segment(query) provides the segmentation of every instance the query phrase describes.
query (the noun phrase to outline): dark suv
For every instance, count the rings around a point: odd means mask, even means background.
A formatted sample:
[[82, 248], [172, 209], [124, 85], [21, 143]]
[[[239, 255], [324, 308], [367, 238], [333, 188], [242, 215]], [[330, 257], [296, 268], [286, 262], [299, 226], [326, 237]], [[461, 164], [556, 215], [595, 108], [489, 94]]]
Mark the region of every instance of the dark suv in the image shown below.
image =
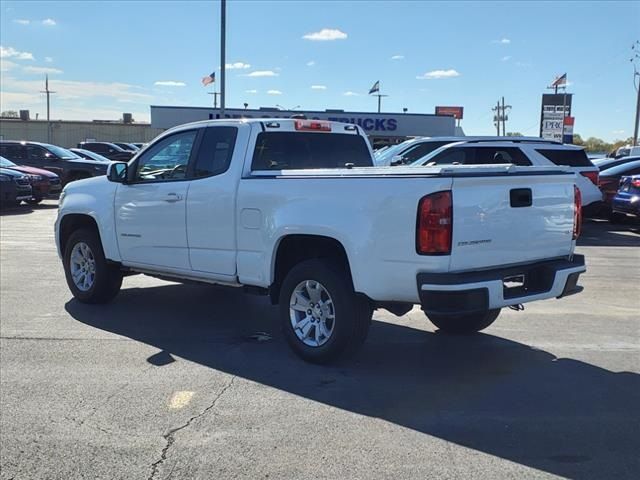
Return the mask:
[[136, 152], [126, 150], [116, 144], [108, 142], [81, 142], [76, 147], [94, 152], [104, 156], [114, 161], [127, 161], [131, 159]]
[[35, 142], [15, 141], [0, 141], [0, 156], [4, 157], [19, 165], [25, 165], [44, 169], [57, 174], [60, 178], [63, 185], [72, 181], [106, 174], [109, 162], [102, 162], [84, 159], [69, 150], [53, 145]]

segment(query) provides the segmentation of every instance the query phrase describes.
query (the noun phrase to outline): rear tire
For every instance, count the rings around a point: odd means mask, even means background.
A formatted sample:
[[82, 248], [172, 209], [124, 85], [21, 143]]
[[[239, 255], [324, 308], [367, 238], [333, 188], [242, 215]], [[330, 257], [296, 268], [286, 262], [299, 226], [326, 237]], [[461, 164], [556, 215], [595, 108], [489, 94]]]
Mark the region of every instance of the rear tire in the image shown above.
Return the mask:
[[29, 200], [26, 201], [26, 203], [33, 206], [33, 205], [37, 205], [42, 202], [43, 198], [41, 197], [39, 198], [33, 198]]
[[483, 313], [462, 315], [439, 315], [435, 314], [427, 315], [428, 319], [441, 331], [448, 334], [461, 335], [476, 333], [488, 327], [496, 320], [500, 313], [501, 309], [494, 309]]
[[72, 233], [67, 241], [63, 258], [66, 281], [74, 297], [82, 303], [95, 304], [108, 303], [116, 296], [121, 287], [123, 275], [117, 266], [110, 264], [106, 261], [99, 236], [94, 229], [82, 228]]
[[369, 300], [355, 293], [349, 274], [342, 265], [335, 265], [329, 260], [306, 260], [293, 267], [286, 276], [281, 286], [279, 299], [282, 330], [289, 345], [298, 356], [311, 363], [325, 364], [356, 351], [366, 339], [372, 316], [372, 310]]

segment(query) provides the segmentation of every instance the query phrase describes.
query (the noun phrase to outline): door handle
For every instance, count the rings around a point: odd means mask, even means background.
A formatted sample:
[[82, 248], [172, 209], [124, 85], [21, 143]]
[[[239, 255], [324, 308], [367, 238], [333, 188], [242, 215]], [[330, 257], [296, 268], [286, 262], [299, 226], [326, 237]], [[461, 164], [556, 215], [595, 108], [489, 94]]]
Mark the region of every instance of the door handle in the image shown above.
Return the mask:
[[172, 203], [175, 202], [182, 200], [182, 196], [178, 194], [174, 193], [168, 193], [165, 198], [164, 201]]

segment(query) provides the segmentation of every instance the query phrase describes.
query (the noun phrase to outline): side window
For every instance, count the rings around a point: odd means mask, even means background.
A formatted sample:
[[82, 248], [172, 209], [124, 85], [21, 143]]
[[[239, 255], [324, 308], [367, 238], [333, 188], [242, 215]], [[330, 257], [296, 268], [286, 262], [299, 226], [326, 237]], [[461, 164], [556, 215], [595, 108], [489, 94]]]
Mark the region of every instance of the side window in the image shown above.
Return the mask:
[[519, 148], [481, 147], [477, 147], [473, 164], [513, 164], [523, 166], [530, 166], [531, 163]]
[[414, 147], [403, 154], [403, 163], [408, 164], [412, 163], [427, 155], [438, 148], [446, 144], [445, 142], [425, 142]]
[[192, 148], [196, 138], [197, 132], [192, 130], [178, 133], [165, 138], [148, 149], [138, 160], [135, 174], [134, 181], [139, 182], [152, 182], [178, 180], [182, 180], [186, 178], [187, 168], [191, 154]]
[[25, 160], [25, 150], [22, 145], [12, 144], [8, 144], [0, 146], [0, 155], [14, 162], [19, 161]]
[[470, 155], [472, 149], [468, 148], [459, 148], [453, 147], [442, 152], [431, 159], [425, 166], [439, 165], [456, 164], [463, 164], [470, 163], [466, 160]]
[[229, 167], [235, 144], [237, 133], [237, 128], [233, 127], [207, 127], [204, 132], [202, 140], [200, 144], [194, 167], [193, 176], [197, 178], [205, 177], [219, 174], [225, 172]]
[[37, 146], [31, 145], [27, 145], [27, 156], [28, 160], [32, 161], [45, 160], [48, 152], [44, 148]]
[[94, 143], [93, 144], [89, 144], [89, 148], [93, 151], [94, 151], [98, 153], [106, 153], [108, 149], [106, 145], [102, 144]]

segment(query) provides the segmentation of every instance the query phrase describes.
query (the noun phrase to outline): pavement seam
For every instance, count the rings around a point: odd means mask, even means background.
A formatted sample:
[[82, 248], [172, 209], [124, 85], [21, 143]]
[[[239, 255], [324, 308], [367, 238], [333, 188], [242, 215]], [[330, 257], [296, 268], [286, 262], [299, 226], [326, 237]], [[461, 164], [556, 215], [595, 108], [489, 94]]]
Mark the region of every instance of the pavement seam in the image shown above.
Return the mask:
[[175, 442], [175, 434], [180, 431], [188, 427], [196, 420], [207, 414], [217, 403], [220, 399], [233, 384], [237, 376], [234, 375], [213, 400], [211, 404], [198, 414], [192, 417], [185, 423], [180, 426], [173, 428], [163, 435], [166, 444], [162, 450], [160, 458], [151, 465], [151, 473], [147, 480], [153, 480], [160, 467], [167, 458], [169, 450]]

